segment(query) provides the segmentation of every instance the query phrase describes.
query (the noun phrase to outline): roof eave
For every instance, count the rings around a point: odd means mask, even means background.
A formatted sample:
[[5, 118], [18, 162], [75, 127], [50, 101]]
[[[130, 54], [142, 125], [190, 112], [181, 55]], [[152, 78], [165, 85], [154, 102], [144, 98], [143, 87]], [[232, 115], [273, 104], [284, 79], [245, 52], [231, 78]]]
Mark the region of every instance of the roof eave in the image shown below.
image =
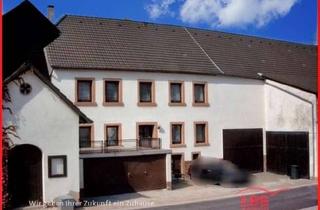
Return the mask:
[[217, 73], [213, 73], [215, 72], [210, 73], [195, 71], [186, 71], [172, 70], [168, 70], [150, 69], [142, 69], [118, 68], [110, 68], [92, 67], [71, 67], [65, 66], [51, 65], [51, 68], [54, 70], [94, 70], [113, 71], [121, 71], [138, 72], [142, 72], [159, 73], [163, 73], [182, 74], [188, 74], [207, 75], [216, 76], [220, 75], [224, 75], [225, 74]]

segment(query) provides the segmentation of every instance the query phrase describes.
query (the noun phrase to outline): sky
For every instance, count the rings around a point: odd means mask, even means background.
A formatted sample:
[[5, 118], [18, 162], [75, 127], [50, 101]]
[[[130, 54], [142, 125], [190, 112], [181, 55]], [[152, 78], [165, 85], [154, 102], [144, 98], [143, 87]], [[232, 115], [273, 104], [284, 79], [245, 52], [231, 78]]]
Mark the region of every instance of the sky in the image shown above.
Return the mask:
[[[295, 42], [309, 44], [316, 44], [316, 19], [317, 5], [316, 0], [30, 0], [43, 14], [47, 15], [47, 6], [51, 4], [55, 6], [55, 17], [54, 22], [56, 22], [66, 14], [101, 17], [136, 20], [140, 21], [178, 25], [213, 30], [242, 34]], [[3, 9], [5, 13], [19, 4], [23, 0], [3, 0]]]

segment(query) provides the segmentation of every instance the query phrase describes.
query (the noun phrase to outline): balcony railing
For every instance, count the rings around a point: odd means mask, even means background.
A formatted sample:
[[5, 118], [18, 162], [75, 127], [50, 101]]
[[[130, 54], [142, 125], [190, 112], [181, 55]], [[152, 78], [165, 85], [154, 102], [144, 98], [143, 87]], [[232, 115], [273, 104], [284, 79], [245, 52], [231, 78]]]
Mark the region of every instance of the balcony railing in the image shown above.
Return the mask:
[[141, 139], [125, 139], [108, 141], [104, 140], [86, 141], [80, 141], [80, 152], [81, 154], [92, 153], [103, 153], [116, 152], [129, 151], [144, 150], [157, 149], [161, 149], [161, 139], [159, 138], [143, 138]]

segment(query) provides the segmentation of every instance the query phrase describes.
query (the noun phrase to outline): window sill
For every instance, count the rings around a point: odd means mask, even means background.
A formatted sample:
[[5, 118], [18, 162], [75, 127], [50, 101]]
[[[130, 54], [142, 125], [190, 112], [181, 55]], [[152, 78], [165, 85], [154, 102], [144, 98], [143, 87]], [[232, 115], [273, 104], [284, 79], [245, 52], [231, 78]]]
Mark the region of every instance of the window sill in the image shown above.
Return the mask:
[[195, 143], [194, 146], [197, 147], [206, 146], [210, 146], [210, 144], [208, 143]]
[[156, 103], [152, 102], [139, 102], [136, 104], [140, 107], [155, 107], [158, 105]]
[[117, 145], [106, 145], [105, 148], [115, 148], [122, 147], [124, 146], [120, 143]]
[[67, 178], [67, 175], [66, 174], [60, 175], [50, 175], [49, 173], [48, 178]]
[[186, 103], [182, 102], [183, 103], [175, 103], [169, 102], [168, 105], [171, 106], [186, 106]]
[[170, 147], [173, 148], [182, 148], [186, 147], [186, 144], [170, 144]]
[[124, 106], [124, 103], [122, 102], [103, 102], [103, 106]]
[[79, 106], [97, 106], [97, 103], [95, 102], [74, 102], [74, 105]]
[[195, 107], [208, 107], [211, 105], [208, 103], [196, 103], [194, 101], [192, 105]]

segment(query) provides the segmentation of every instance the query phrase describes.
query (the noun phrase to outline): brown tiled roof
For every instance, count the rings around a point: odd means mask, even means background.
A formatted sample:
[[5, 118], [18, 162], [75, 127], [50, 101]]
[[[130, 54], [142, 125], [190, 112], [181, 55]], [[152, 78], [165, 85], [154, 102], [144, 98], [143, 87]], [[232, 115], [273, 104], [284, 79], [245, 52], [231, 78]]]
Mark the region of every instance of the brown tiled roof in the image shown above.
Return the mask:
[[317, 70], [316, 66], [317, 50], [316, 46], [299, 44], [241, 35], [169, 25], [148, 23], [125, 20], [121, 20], [67, 15], [57, 24], [62, 35], [47, 47], [48, 62], [53, 68], [68, 69], [126, 70], [139, 71], [173, 72], [178, 73], [193, 73], [213, 75], [224, 74], [224, 75], [258, 79], [257, 73], [261, 73], [268, 78], [312, 92], [317, 92]]
[[238, 76], [252, 78], [257, 78], [257, 73], [261, 73], [268, 78], [313, 92], [317, 92], [317, 50], [316, 46], [299, 44], [254, 37], [245, 36], [211, 31], [195, 29], [188, 30], [195, 35], [194, 36], [199, 43], [208, 54], [227, 75]]

